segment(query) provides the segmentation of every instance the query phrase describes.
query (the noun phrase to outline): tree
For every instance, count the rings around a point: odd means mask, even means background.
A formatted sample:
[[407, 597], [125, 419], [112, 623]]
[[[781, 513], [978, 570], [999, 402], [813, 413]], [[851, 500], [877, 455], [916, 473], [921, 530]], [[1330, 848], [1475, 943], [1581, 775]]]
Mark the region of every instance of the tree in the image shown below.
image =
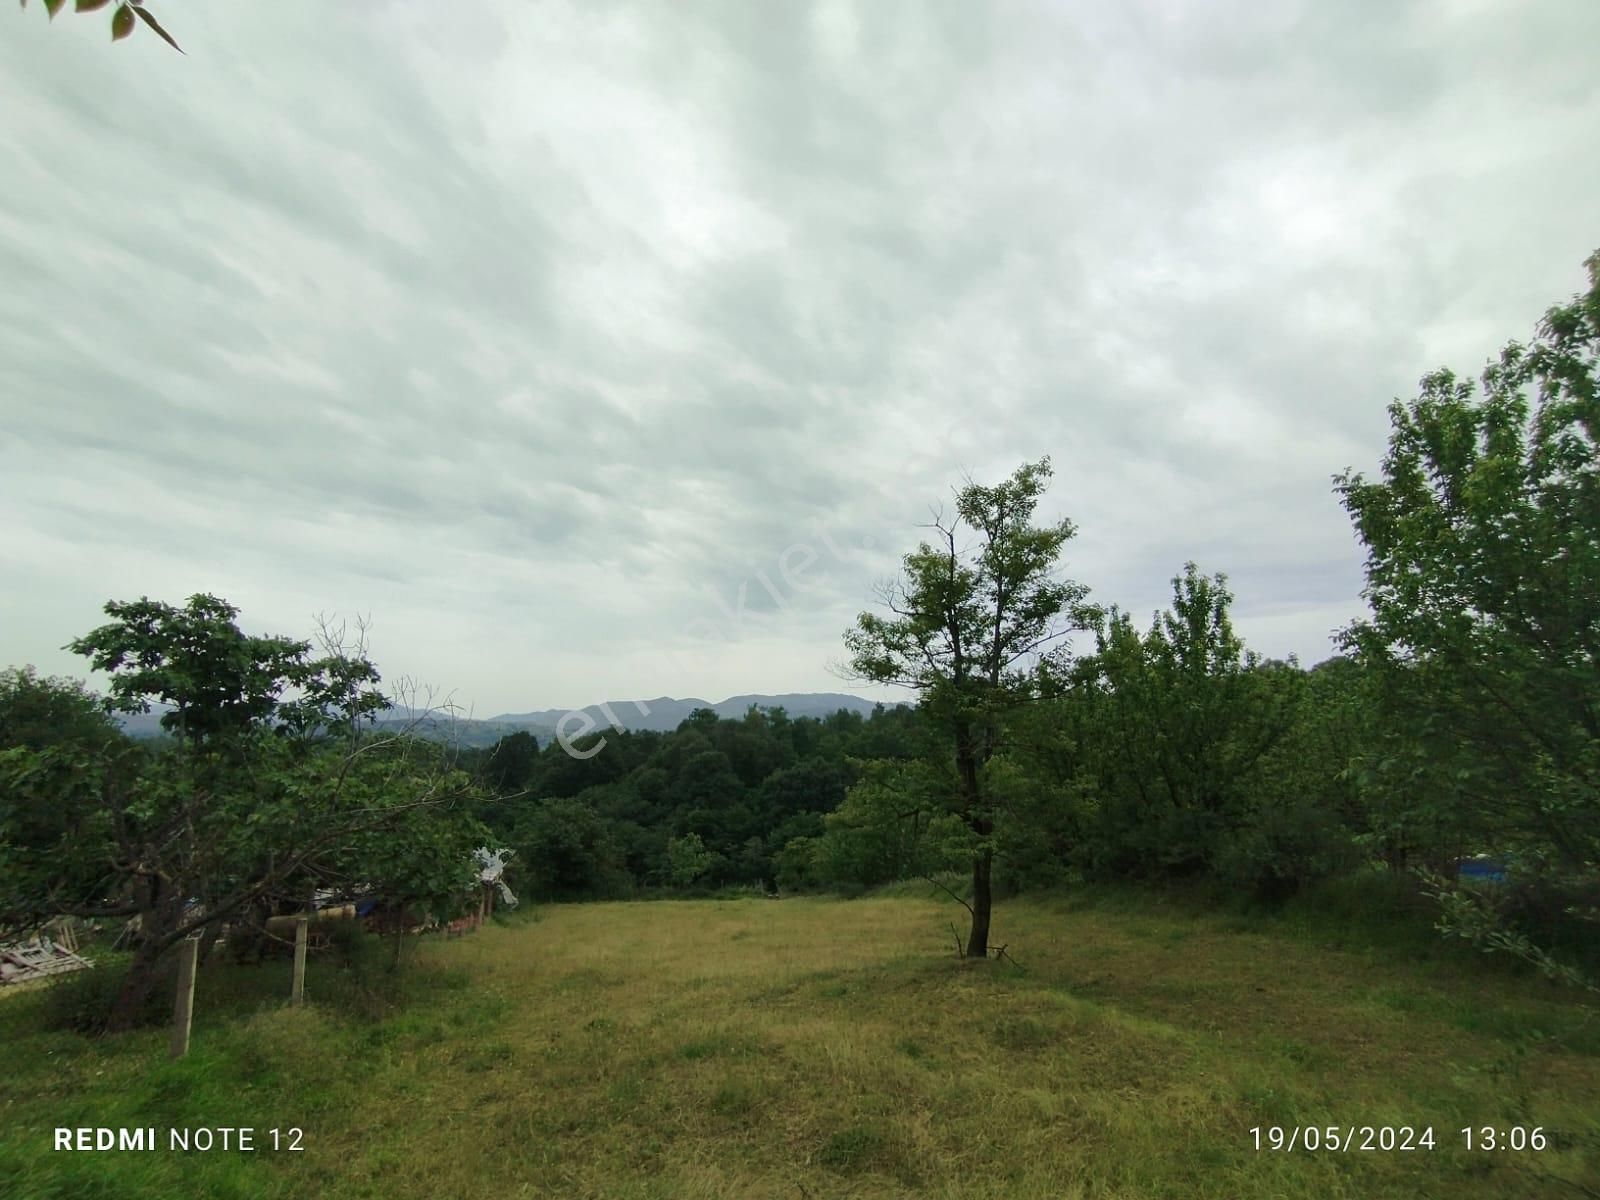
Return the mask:
[[[347, 653], [338, 634], [324, 628], [323, 654], [313, 660], [308, 642], [244, 636], [232, 622], [237, 610], [213, 596], [195, 596], [183, 610], [144, 600], [105, 607], [116, 620], [70, 645], [113, 676], [108, 708], [139, 712], [155, 697], [175, 706], [163, 721], [177, 737], [173, 749], [152, 755], [123, 744], [104, 748], [64, 742], [37, 749], [19, 746], [0, 754], [0, 849], [8, 875], [6, 919], [15, 924], [58, 914], [138, 918], [139, 941], [112, 1019], [113, 1029], [129, 1024], [154, 985], [160, 960], [180, 939], [204, 929], [213, 941], [219, 925], [267, 901], [305, 902], [314, 886], [352, 886], [369, 878], [363, 855], [378, 837], [416, 842], [414, 825], [471, 800], [470, 781], [433, 748], [408, 737], [365, 733], [362, 720], [387, 706], [362, 645]], [[450, 870], [412, 854], [390, 880], [424, 892]]]
[[21, 747], [36, 750], [65, 743], [90, 748], [108, 747], [126, 739], [99, 699], [79, 681], [57, 678], [39, 678], [33, 666], [0, 670], [0, 750]]
[[526, 730], [520, 730], [497, 741], [488, 754], [482, 770], [486, 779], [500, 797], [520, 793], [532, 779], [538, 753], [538, 744], [533, 734]]
[[675, 887], [688, 887], [707, 874], [716, 863], [717, 855], [706, 847], [699, 834], [692, 832], [682, 837], [668, 839], [666, 850], [668, 881]]
[[1373, 615], [1344, 632], [1345, 644], [1382, 682], [1387, 718], [1413, 732], [1418, 757], [1448, 771], [1448, 788], [1433, 792], [1439, 810], [1424, 816], [1454, 825], [1482, 849], [1515, 850], [1575, 873], [1600, 860], [1600, 560], [1600, 260], [1599, 251], [1587, 261], [1589, 290], [1547, 311], [1531, 345], [1512, 343], [1482, 372], [1482, 393], [1444, 368], [1422, 378], [1419, 398], [1390, 405], [1391, 435], [1379, 482], [1346, 470], [1335, 485], [1368, 551], [1366, 596]]
[[630, 888], [611, 826], [581, 799], [546, 798], [522, 817], [508, 839], [515, 849], [520, 881], [535, 898], [554, 900], [593, 899], [625, 894]]
[[850, 788], [842, 804], [824, 817], [825, 834], [815, 841], [810, 860], [814, 879], [825, 885], [856, 890], [939, 871], [971, 859], [971, 836], [960, 818], [942, 808], [938, 800], [949, 792], [948, 781], [928, 762], [887, 760], [860, 763], [862, 778]]
[[[904, 579], [885, 588], [880, 598], [891, 615], [861, 614], [845, 639], [853, 672], [858, 679], [913, 689], [928, 720], [943, 732], [953, 752], [956, 784], [951, 806], [972, 836], [972, 919], [965, 953], [970, 957], [988, 957], [996, 808], [984, 788], [983, 769], [1000, 747], [1005, 716], [1040, 696], [1040, 675], [1033, 667], [1039, 655], [1056, 648], [1058, 639], [1083, 626], [1092, 613], [1083, 603], [1087, 587], [1053, 578], [1057, 560], [1076, 528], [1067, 519], [1045, 527], [1032, 525], [1033, 514], [1052, 474], [1049, 458], [1021, 466], [1008, 480], [991, 488], [970, 482], [956, 492], [956, 517], [948, 522], [937, 512], [931, 525], [938, 537], [903, 558]], [[964, 527], [976, 540], [971, 546], [957, 544]]]
[[[238, 610], [216, 596], [197, 594], [181, 609], [146, 598], [133, 602], [108, 602], [104, 611], [116, 620], [70, 642], [66, 648], [89, 659], [92, 669], [113, 674], [106, 705], [109, 711], [148, 713], [153, 698], [172, 708], [161, 719], [162, 728], [185, 744], [219, 743], [266, 726], [302, 738], [325, 732], [352, 733], [366, 720], [390, 707], [388, 700], [370, 687], [380, 681], [375, 667], [362, 654], [350, 655], [325, 640], [325, 656], [312, 659], [312, 643], [283, 637], [249, 637], [233, 623]], [[283, 698], [292, 689], [300, 693], [296, 700]]]
[[[136, 19], [141, 21], [181, 54], [185, 52], [145, 6], [145, 0], [127, 0], [117, 4], [112, 16], [111, 25], [112, 40], [117, 41], [128, 37], [134, 31]], [[97, 11], [109, 5], [112, 0], [74, 0], [74, 11], [81, 13]], [[67, 0], [43, 0], [48, 17], [52, 20], [65, 5]], [[26, 8], [27, 0], [20, 0], [21, 8]]]
[[41, 920], [56, 914], [39, 903], [42, 862], [51, 858], [70, 871], [78, 866], [83, 849], [97, 840], [90, 816], [96, 783], [87, 765], [120, 752], [131, 764], [140, 755], [104, 710], [99, 698], [78, 681], [38, 677], [32, 667], [0, 671], [0, 782], [28, 772], [33, 782], [29, 788], [0, 787], [0, 938], [29, 932]]
[[1228, 611], [1233, 598], [1222, 575], [1206, 577], [1190, 562], [1174, 580], [1171, 609], [1157, 614], [1142, 637], [1127, 616], [1114, 609], [1096, 631], [1096, 653], [1080, 661], [1074, 673], [1076, 697], [1091, 728], [1082, 748], [1098, 779], [1093, 849], [1099, 869], [1118, 874], [1193, 874], [1213, 865], [1225, 840], [1251, 821], [1254, 795], [1252, 780], [1263, 759], [1291, 725], [1301, 681], [1299, 670], [1263, 663], [1234, 633]]

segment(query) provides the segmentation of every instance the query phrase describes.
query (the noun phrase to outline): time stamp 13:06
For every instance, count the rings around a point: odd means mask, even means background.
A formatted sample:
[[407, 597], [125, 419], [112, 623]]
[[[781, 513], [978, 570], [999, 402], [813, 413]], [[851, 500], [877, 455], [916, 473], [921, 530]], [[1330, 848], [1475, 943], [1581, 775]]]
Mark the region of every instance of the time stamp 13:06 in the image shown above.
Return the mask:
[[[302, 1128], [202, 1127], [160, 1129], [156, 1127], [56, 1127], [52, 1147], [58, 1151], [158, 1151], [197, 1152], [220, 1151], [249, 1152], [263, 1151], [296, 1152], [304, 1149]], [[1254, 1149], [1269, 1152], [1300, 1152], [1431, 1151], [1441, 1148], [1441, 1141], [1432, 1126], [1328, 1126], [1259, 1126], [1249, 1129]], [[1455, 1131], [1456, 1145], [1468, 1151], [1539, 1152], [1550, 1146], [1551, 1136], [1542, 1126], [1466, 1126]]]
[[[1293, 1152], [1431, 1151], [1441, 1147], [1440, 1139], [1432, 1126], [1330, 1126], [1256, 1126], [1249, 1131], [1254, 1149], [1262, 1151]], [[1542, 1151], [1550, 1145], [1550, 1134], [1542, 1127], [1484, 1125], [1463, 1127], [1455, 1131], [1457, 1145], [1468, 1151]]]

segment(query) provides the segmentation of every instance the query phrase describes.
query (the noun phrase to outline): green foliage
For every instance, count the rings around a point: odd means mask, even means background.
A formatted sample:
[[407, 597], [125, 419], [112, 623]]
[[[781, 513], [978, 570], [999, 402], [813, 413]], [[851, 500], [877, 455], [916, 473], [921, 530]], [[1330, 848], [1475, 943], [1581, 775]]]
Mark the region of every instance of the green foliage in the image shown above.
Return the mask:
[[175, 707], [164, 721], [175, 741], [156, 753], [107, 736], [86, 717], [83, 695], [55, 686], [43, 703], [35, 680], [13, 672], [0, 690], [0, 710], [66, 712], [62, 737], [39, 748], [16, 744], [0, 753], [0, 925], [24, 925], [55, 914], [138, 918], [139, 935], [113, 1020], [124, 1027], [136, 1021], [168, 950], [190, 932], [263, 916], [277, 903], [303, 904], [313, 888], [375, 889], [388, 902], [444, 916], [459, 908], [476, 890], [469, 851], [487, 835], [469, 814], [480, 802], [469, 777], [452, 766], [443, 747], [408, 737], [375, 735], [363, 729], [365, 719], [388, 703], [373, 687], [379, 674], [362, 653], [345, 653], [339, 635], [323, 629], [324, 654], [312, 659], [308, 642], [245, 636], [233, 622], [237, 610], [213, 596], [194, 596], [183, 610], [145, 599], [105, 606], [113, 620], [70, 646], [113, 675], [108, 708], [141, 712], [154, 697]]
[[[903, 578], [881, 596], [890, 616], [862, 612], [845, 640], [853, 670], [864, 680], [910, 687], [920, 696], [920, 711], [945, 734], [956, 768], [948, 805], [970, 831], [975, 900], [967, 954], [986, 957], [996, 823], [1004, 817], [984, 790], [981, 772], [1000, 746], [1006, 721], [1014, 711], [1038, 698], [1043, 681], [1037, 660], [1053, 651], [1057, 640], [1096, 615], [1084, 602], [1086, 587], [1054, 577], [1057, 561], [1076, 528], [1067, 520], [1036, 527], [1032, 519], [1052, 473], [1049, 458], [1021, 466], [1007, 481], [992, 487], [970, 483], [956, 493], [956, 520], [934, 519], [937, 543], [925, 542], [903, 559]], [[970, 550], [957, 545], [964, 529], [977, 540]]]
[[666, 846], [666, 854], [668, 866], [668, 881], [675, 886], [686, 887], [702, 879], [715, 864], [717, 856], [706, 848], [698, 833], [690, 833], [683, 837], [669, 839]]
[[115, 722], [107, 715], [98, 697], [79, 681], [57, 678], [39, 678], [32, 666], [0, 670], [0, 749], [23, 747], [37, 751], [52, 746], [70, 745], [92, 750], [111, 746], [125, 741]]
[[1459, 848], [1538, 849], [1572, 871], [1600, 861], [1600, 604], [1600, 467], [1595, 454], [1600, 438], [1600, 258], [1589, 259], [1589, 290], [1546, 314], [1531, 345], [1511, 343], [1482, 374], [1482, 392], [1443, 369], [1424, 378], [1418, 399], [1390, 406], [1391, 436], [1379, 483], [1348, 471], [1337, 478], [1338, 490], [1368, 551], [1366, 592], [1373, 616], [1346, 631], [1347, 645], [1378, 678], [1383, 718], [1414, 733], [1392, 745], [1377, 767], [1417, 796], [1407, 816], [1433, 829], [1453, 829]]
[[416, 743], [395, 742], [360, 760], [347, 775], [350, 798], [371, 813], [374, 819], [352, 834], [339, 853], [328, 856], [339, 879], [356, 880], [393, 907], [440, 920], [451, 919], [478, 902], [479, 871], [471, 852], [490, 841], [490, 831], [470, 815], [476, 797], [466, 774], [440, 769]]
[[900, 762], [892, 761], [862, 763], [862, 778], [849, 791], [841, 807], [825, 817], [826, 833], [810, 843], [808, 867], [812, 880], [825, 886], [856, 892], [885, 883], [910, 878], [972, 862], [971, 836], [958, 816], [945, 810], [949, 783], [935, 767], [922, 761]]
[[775, 857], [775, 881], [781, 893], [786, 893], [811, 890], [825, 885], [816, 870], [818, 838], [799, 836], [785, 842]]
[[1102, 873], [1152, 876], [1194, 874], [1214, 866], [1229, 838], [1254, 820], [1257, 778], [1265, 757], [1290, 729], [1304, 679], [1294, 664], [1265, 663], [1234, 634], [1228, 612], [1232, 599], [1223, 576], [1203, 577], [1191, 562], [1174, 581], [1172, 609], [1158, 614], [1143, 637], [1116, 608], [1096, 629], [1096, 653], [1077, 664], [1066, 700], [1084, 773], [1093, 780], [1095, 798], [1080, 852], [1086, 865]]
[[174, 707], [161, 718], [162, 727], [178, 738], [197, 742], [241, 735], [266, 727], [305, 738], [320, 733], [349, 733], [390, 705], [373, 687], [381, 677], [363, 654], [345, 654], [332, 644], [324, 657], [311, 659], [311, 643], [282, 637], [253, 637], [243, 634], [234, 622], [238, 610], [217, 597], [197, 593], [182, 609], [146, 598], [131, 603], [109, 602], [104, 611], [115, 620], [70, 643], [67, 648], [90, 659], [92, 669], [114, 674], [107, 705], [115, 712], [148, 713], [152, 698]]
[[523, 730], [502, 738], [491, 748], [483, 767], [484, 778], [489, 786], [499, 795], [508, 795], [521, 792], [531, 781], [538, 754], [538, 743], [532, 733]]
[[[48, 985], [45, 1006], [45, 1027], [53, 1030], [97, 1036], [106, 1032], [118, 1010], [118, 1001], [127, 982], [130, 965], [126, 958], [97, 954], [97, 966], [58, 978]], [[157, 972], [154, 986], [143, 992], [135, 1009], [123, 1013], [122, 1029], [158, 1027], [171, 1021], [176, 977], [175, 963], [168, 959]]]
[[[1439, 930], [1448, 936], [1461, 939], [1486, 953], [1502, 954], [1533, 966], [1546, 978], [1600, 997], [1600, 974], [1595, 974], [1593, 962], [1577, 963], [1563, 959], [1533, 937], [1518, 913], [1518, 898], [1514, 892], [1463, 887], [1437, 874], [1424, 873], [1425, 892], [1440, 905]], [[1593, 946], [1593, 926], [1600, 924], [1600, 910], [1593, 906], [1600, 889], [1592, 880], [1586, 880], [1589, 905], [1581, 908], [1576, 904], [1569, 906], [1564, 914], [1589, 927], [1583, 943], [1590, 959], [1596, 958]], [[1522, 896], [1523, 904], [1534, 897]]]
[[516, 853], [511, 867], [518, 885], [535, 899], [560, 900], [608, 898], [627, 894], [632, 889], [610, 826], [585, 801], [569, 798], [547, 798], [525, 812], [508, 838]]
[[98, 799], [114, 771], [132, 768], [143, 756], [119, 731], [94, 695], [77, 681], [38, 677], [31, 667], [0, 672], [0, 937], [8, 931], [23, 931], [55, 913], [52, 896], [63, 889], [72, 894], [94, 889], [103, 873], [101, 864], [82, 860], [85, 851], [106, 841], [108, 815], [98, 809]]

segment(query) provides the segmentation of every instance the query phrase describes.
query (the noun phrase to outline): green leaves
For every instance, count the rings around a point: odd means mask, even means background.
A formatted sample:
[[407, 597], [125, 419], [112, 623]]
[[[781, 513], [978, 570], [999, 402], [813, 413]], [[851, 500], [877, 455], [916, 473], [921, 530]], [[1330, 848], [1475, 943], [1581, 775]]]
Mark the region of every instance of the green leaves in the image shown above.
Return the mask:
[[1335, 485], [1368, 551], [1367, 594], [1373, 617], [1344, 631], [1345, 644], [1382, 675], [1384, 708], [1395, 727], [1414, 731], [1411, 751], [1393, 747], [1395, 761], [1413, 757], [1428, 783], [1430, 822], [1496, 838], [1534, 837], [1571, 861], [1600, 858], [1600, 779], [1594, 747], [1600, 739], [1600, 541], [1600, 256], [1588, 261], [1589, 290], [1547, 313], [1532, 344], [1511, 343], [1481, 376], [1481, 389], [1443, 369], [1424, 377], [1417, 400], [1390, 406], [1391, 434], [1381, 482], [1346, 471]]
[[1222, 575], [1203, 576], [1191, 562], [1173, 581], [1172, 608], [1156, 615], [1142, 636], [1127, 615], [1114, 608], [1096, 629], [1096, 650], [1063, 679], [1067, 691], [1055, 708], [1074, 757], [1074, 774], [1092, 785], [1096, 805], [1082, 832], [1088, 863], [1116, 873], [1147, 875], [1194, 870], [1213, 864], [1223, 842], [1256, 819], [1256, 781], [1267, 756], [1292, 726], [1305, 679], [1292, 664], [1262, 663], [1233, 632], [1228, 612], [1233, 598]]
[[[387, 700], [371, 686], [380, 681], [376, 667], [359, 655], [332, 654], [312, 660], [310, 643], [282, 637], [253, 637], [243, 634], [233, 622], [238, 610], [213, 595], [194, 595], [182, 609], [144, 597], [134, 602], [108, 602], [104, 611], [115, 620], [70, 643], [67, 648], [90, 659], [93, 669], [113, 674], [109, 702], [116, 712], [148, 712], [151, 700], [174, 706], [161, 725], [179, 739], [198, 742], [238, 736], [272, 726], [303, 738], [330, 731], [348, 730], [387, 707]], [[284, 699], [288, 692], [299, 692], [296, 699]]]
[[[1076, 532], [1069, 520], [1042, 527], [1030, 523], [1051, 474], [1049, 458], [1021, 466], [1007, 481], [993, 487], [969, 483], [957, 493], [957, 519], [947, 524], [937, 517], [932, 527], [938, 536], [903, 558], [903, 580], [882, 596], [891, 616], [863, 613], [844, 637], [854, 671], [866, 681], [910, 685], [947, 720], [978, 721], [1034, 692], [1033, 672], [1023, 669], [1063, 634], [1082, 624], [1085, 587], [1052, 576], [1063, 546]], [[962, 525], [979, 536], [975, 549], [957, 548]]]
[[680, 838], [670, 838], [666, 845], [666, 852], [669, 882], [675, 886], [686, 887], [694, 883], [710, 871], [716, 860], [715, 853], [707, 849], [698, 833], [689, 833]]
[[121, 4], [116, 10], [113, 16], [111, 28], [113, 41], [124, 39], [133, 33], [135, 22], [132, 9], [127, 4]]

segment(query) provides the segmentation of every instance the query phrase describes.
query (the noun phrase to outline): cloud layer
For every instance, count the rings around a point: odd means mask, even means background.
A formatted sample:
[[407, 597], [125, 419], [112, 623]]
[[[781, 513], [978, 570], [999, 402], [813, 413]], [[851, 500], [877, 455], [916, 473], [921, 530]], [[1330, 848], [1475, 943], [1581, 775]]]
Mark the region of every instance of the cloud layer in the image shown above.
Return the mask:
[[213, 591], [237, 604], [249, 629], [307, 636], [314, 612], [371, 613], [378, 664], [449, 690], [479, 714], [638, 696], [836, 690], [841, 634], [964, 475], [990, 481], [1047, 452], [1058, 468], [1046, 513], [1080, 525], [1066, 568], [1100, 599], [1142, 613], [1162, 604], [1184, 559], [1230, 574], [1240, 632], [1263, 653], [1321, 659], [1331, 630], [1360, 614], [1361, 550], [1329, 486], [1334, 471], [1377, 466], [1390, 402], [1439, 364], [1469, 372], [1581, 283], [1580, 262], [1597, 244], [1600, 7], [1584, 0], [1324, 5], [845, 3], [568, 4], [209, 6], [170, 0], [158, 11], [188, 57], [145, 34], [113, 47], [98, 16], [46, 20], [36, 6], [0, 17], [0, 497], [1, 661], [80, 674], [61, 644], [99, 623], [105, 600]]

